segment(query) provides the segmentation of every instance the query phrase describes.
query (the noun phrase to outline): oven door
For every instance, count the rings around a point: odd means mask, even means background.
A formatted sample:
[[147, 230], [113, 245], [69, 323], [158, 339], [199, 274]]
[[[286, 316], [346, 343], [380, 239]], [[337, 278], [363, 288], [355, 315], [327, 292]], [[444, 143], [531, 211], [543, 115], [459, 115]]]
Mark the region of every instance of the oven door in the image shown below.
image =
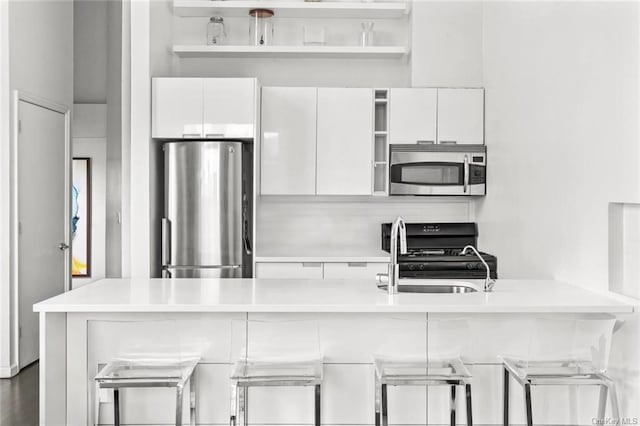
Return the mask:
[[390, 195], [484, 195], [485, 191], [484, 169], [485, 161], [484, 153], [418, 151], [415, 146], [404, 151], [401, 146], [391, 148], [390, 186], [389, 191]]

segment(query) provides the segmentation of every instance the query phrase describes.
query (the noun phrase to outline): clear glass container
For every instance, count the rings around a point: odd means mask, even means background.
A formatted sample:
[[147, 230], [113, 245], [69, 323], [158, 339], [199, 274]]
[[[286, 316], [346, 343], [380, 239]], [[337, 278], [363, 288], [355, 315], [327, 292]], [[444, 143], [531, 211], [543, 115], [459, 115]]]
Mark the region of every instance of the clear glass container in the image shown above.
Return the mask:
[[257, 46], [269, 45], [273, 44], [274, 28], [272, 20], [274, 15], [274, 11], [267, 9], [252, 9], [249, 13], [251, 19], [249, 31], [249, 44]]
[[361, 22], [362, 31], [361, 32], [361, 44], [363, 47], [372, 46], [373, 42], [374, 31], [373, 33], [374, 22], [371, 21]]
[[224, 44], [226, 40], [226, 33], [224, 23], [224, 19], [221, 17], [211, 17], [210, 21], [207, 25], [207, 45], [215, 45]]

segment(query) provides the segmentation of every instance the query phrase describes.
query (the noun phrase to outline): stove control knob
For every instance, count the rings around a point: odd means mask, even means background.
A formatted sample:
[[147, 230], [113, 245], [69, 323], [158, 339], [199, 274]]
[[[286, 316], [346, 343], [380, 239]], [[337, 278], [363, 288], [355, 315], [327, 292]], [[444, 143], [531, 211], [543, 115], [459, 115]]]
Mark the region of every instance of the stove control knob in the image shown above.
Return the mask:
[[419, 267], [420, 270], [424, 270], [424, 264], [420, 264]]
[[415, 265], [413, 264], [409, 264], [408, 267], [409, 270], [413, 270], [415, 269]]
[[467, 263], [466, 266], [466, 268], [470, 270], [474, 268], [474, 265], [471, 263]]

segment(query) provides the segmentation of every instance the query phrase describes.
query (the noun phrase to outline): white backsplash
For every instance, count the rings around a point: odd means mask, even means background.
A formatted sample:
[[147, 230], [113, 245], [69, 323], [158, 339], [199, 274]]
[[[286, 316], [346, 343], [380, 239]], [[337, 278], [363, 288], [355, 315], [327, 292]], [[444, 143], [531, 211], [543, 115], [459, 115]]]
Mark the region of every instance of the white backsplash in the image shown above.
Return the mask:
[[470, 202], [466, 200], [432, 199], [418, 199], [404, 200], [400, 198], [360, 199], [301, 197], [260, 197], [257, 209], [257, 256], [326, 255], [338, 256], [343, 255], [370, 255], [379, 254], [381, 250], [380, 245], [381, 223], [390, 222], [399, 214], [408, 222], [451, 222], [470, 221], [471, 213]]

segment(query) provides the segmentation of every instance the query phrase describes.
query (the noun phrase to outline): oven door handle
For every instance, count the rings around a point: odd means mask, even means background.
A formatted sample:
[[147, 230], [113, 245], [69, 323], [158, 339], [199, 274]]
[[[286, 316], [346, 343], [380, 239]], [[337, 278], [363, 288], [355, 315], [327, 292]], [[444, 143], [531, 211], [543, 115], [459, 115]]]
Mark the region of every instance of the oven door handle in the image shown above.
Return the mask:
[[468, 155], [464, 155], [464, 166], [463, 187], [463, 191], [466, 195], [469, 184], [469, 160]]

